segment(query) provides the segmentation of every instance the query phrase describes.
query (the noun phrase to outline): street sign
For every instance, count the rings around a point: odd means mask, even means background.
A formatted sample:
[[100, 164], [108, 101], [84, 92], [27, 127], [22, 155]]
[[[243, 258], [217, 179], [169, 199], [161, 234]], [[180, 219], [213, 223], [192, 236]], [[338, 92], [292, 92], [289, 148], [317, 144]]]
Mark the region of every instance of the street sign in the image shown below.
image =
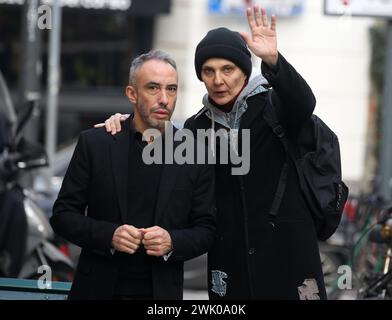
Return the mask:
[[388, 18], [392, 18], [392, 0], [324, 0], [324, 15], [344, 16], [342, 15], [351, 16], [373, 17]]
[[274, 14], [280, 17], [286, 17], [297, 16], [303, 13], [304, 7], [304, 0], [255, 0], [251, 1], [247, 0], [208, 0], [208, 9], [210, 13], [224, 15], [244, 15], [246, 9], [250, 2], [266, 8], [268, 14]]

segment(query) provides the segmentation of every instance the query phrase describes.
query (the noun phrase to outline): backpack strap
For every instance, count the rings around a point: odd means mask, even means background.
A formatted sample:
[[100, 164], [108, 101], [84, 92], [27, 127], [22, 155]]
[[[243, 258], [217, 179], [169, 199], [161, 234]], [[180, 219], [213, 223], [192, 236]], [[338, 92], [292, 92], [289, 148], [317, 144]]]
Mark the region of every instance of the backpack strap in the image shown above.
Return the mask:
[[272, 89], [267, 92], [268, 102], [263, 112], [263, 117], [264, 119], [283, 145], [286, 155], [286, 159], [281, 172], [278, 185], [271, 208], [269, 214], [274, 217], [276, 216], [279, 210], [281, 203], [285, 190], [287, 182], [288, 171], [289, 161], [289, 142], [287, 138], [283, 127], [279, 121], [273, 105], [271, 96], [272, 94]]

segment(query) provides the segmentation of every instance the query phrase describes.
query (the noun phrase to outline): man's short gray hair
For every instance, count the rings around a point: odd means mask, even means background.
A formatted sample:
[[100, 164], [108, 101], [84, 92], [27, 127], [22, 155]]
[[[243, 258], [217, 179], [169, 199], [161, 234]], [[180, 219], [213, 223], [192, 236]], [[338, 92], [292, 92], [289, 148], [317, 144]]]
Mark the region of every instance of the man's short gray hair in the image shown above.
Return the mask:
[[159, 60], [165, 62], [169, 64], [177, 71], [176, 63], [174, 59], [167, 53], [163, 51], [159, 50], [152, 50], [147, 53], [138, 56], [132, 61], [129, 74], [129, 84], [134, 85], [135, 83], [135, 77], [137, 72], [144, 63], [150, 60]]

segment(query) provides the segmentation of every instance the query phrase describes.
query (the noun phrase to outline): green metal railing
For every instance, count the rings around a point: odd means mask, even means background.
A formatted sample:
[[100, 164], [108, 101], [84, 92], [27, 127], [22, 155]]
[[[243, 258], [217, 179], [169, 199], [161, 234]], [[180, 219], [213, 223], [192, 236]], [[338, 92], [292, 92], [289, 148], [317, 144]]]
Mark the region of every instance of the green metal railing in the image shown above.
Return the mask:
[[71, 282], [61, 282], [53, 281], [51, 284], [51, 288], [40, 289], [38, 285], [38, 280], [33, 280], [10, 278], [0, 278], [0, 300], [63, 300], [67, 299], [68, 294], [71, 287]]

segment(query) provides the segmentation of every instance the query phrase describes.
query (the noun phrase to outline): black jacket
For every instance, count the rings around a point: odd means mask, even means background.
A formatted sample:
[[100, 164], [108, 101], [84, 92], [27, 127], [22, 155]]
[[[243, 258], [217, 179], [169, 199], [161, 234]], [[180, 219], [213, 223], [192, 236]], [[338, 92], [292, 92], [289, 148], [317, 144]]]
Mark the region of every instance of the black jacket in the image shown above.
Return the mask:
[[[217, 239], [208, 257], [209, 269], [209, 294], [211, 299], [299, 299], [299, 290], [305, 279], [316, 279], [320, 298], [326, 298], [316, 233], [311, 215], [299, 188], [299, 183], [294, 164], [290, 163], [286, 190], [277, 217], [274, 219], [268, 214], [276, 191], [282, 167], [285, 161], [285, 152], [280, 142], [263, 118], [263, 110], [268, 102], [267, 93], [263, 92], [247, 98], [248, 108], [241, 118], [240, 129], [250, 129], [250, 172], [243, 176], [231, 176], [230, 165], [215, 165], [216, 179]], [[272, 100], [288, 137], [294, 139], [298, 130], [313, 112], [315, 105], [315, 98], [309, 86], [288, 62], [279, 53], [278, 66], [273, 70], [262, 64], [262, 73], [273, 88]], [[211, 119], [204, 114], [186, 120], [185, 127], [193, 131], [199, 128], [211, 128]], [[223, 127], [216, 123], [216, 130]]]
[[[70, 294], [69, 299], [111, 299], [119, 267], [110, 250], [112, 238], [115, 229], [126, 221], [128, 199], [127, 198], [128, 175], [129, 143], [129, 122], [125, 124], [121, 132], [115, 136], [108, 135], [104, 129], [93, 129], [82, 132], [63, 182], [59, 195], [54, 205], [51, 223], [56, 233], [81, 247], [82, 251]], [[215, 226], [213, 198], [213, 167], [205, 165], [163, 165], [157, 200], [154, 223], [168, 231], [172, 239], [174, 251], [167, 262], [161, 257], [154, 258], [152, 269], [153, 295], [155, 299], [181, 299], [183, 290], [183, 261], [205, 253], [210, 248], [214, 238]]]

